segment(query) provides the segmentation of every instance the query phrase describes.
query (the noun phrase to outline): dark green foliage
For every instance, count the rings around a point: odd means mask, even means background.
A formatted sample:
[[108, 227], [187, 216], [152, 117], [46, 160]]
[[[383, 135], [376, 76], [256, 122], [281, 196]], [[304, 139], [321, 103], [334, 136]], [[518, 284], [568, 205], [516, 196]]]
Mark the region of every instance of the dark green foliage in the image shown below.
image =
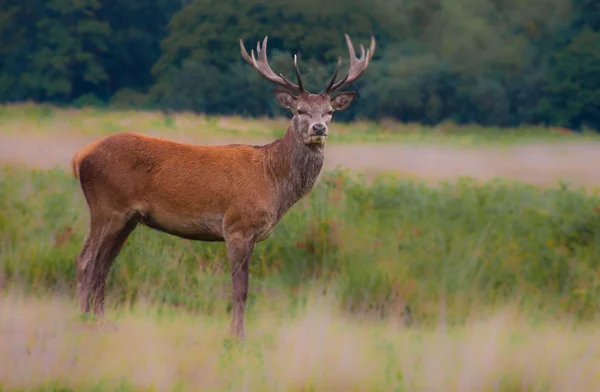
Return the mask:
[[102, 0], [102, 7], [99, 12], [99, 18], [106, 21], [111, 28], [110, 41], [111, 50], [103, 57], [102, 61], [107, 71], [111, 76], [111, 82], [108, 86], [108, 94], [112, 95], [123, 89], [132, 89], [144, 92], [153, 84], [153, 78], [151, 72], [151, 67], [161, 55], [160, 44], [166, 33], [166, 27], [172, 14], [179, 9], [182, 2], [170, 0], [155, 0], [151, 1], [137, 0], [120, 1], [116, 0]]
[[0, 102], [31, 99], [48, 102], [81, 105], [104, 105], [185, 110], [215, 114], [278, 115], [283, 111], [274, 102], [271, 85], [260, 78], [240, 57], [238, 38], [242, 38], [249, 49], [267, 34], [269, 38], [269, 54], [274, 70], [292, 77], [291, 57], [298, 52], [301, 69], [312, 91], [322, 89], [339, 55], [348, 63], [343, 33], [349, 33], [355, 42], [365, 44], [372, 33], [379, 44], [368, 73], [353, 86], [360, 92], [357, 103], [335, 117], [341, 121], [362, 118], [380, 119], [389, 117], [405, 121], [435, 124], [446, 121], [499, 126], [542, 124], [574, 128], [599, 128], [600, 6], [594, 0], [407, 0], [391, 2], [383, 0], [328, 1], [310, 0], [295, 2], [280, 0], [256, 0], [124, 1], [24, 0], [20, 2], [0, 0]]
[[25, 90], [28, 98], [39, 100], [53, 100], [59, 102], [69, 102], [83, 94], [96, 91], [108, 81], [109, 77], [101, 61], [102, 54], [108, 52], [108, 43], [109, 25], [97, 18], [97, 12], [101, 6], [101, 2], [96, 0], [75, 1], [69, 0], [53, 0], [40, 3], [36, 16], [25, 22], [31, 28], [23, 42], [24, 46], [19, 48], [19, 55], [25, 56], [17, 84], [14, 88]]
[[255, 0], [250, 2], [239, 0], [224, 2], [217, 0], [194, 0], [173, 16], [169, 28], [170, 33], [162, 43], [163, 55], [154, 68], [157, 74], [165, 72], [169, 67], [182, 65], [185, 60], [189, 60], [215, 66], [220, 70], [224, 70], [234, 63], [241, 62], [238, 39], [243, 38], [245, 43], [251, 48], [267, 34], [271, 37], [269, 45], [271, 49], [288, 51], [299, 54], [302, 60], [315, 59], [321, 62], [333, 62], [345, 47], [342, 35], [346, 32], [357, 39], [367, 39], [372, 33], [377, 33], [380, 43], [384, 45], [390, 41], [398, 24], [390, 13], [391, 7], [384, 0], [348, 2], [343, 0], [333, 0], [326, 2], [315, 0], [306, 0], [302, 2]]
[[[600, 116], [600, 32], [595, 32], [587, 26], [580, 31], [565, 48], [556, 53], [553, 59], [554, 64], [545, 81], [544, 86], [545, 96], [540, 106], [549, 123], [578, 128], [582, 126], [595, 127]], [[578, 116], [573, 116], [572, 113], [578, 113]]]
[[0, 102], [17, 101], [29, 99], [59, 103], [72, 103], [82, 96], [88, 96], [84, 102], [93, 105], [96, 98], [105, 102], [120, 89], [127, 88], [148, 89], [153, 82], [150, 69], [159, 56], [159, 44], [166, 30], [166, 25], [171, 15], [178, 7], [180, 3], [166, 0], [147, 2], [131, 0], [125, 2], [90, 0], [52, 0], [48, 1], [30, 0], [19, 1], [0, 0]]

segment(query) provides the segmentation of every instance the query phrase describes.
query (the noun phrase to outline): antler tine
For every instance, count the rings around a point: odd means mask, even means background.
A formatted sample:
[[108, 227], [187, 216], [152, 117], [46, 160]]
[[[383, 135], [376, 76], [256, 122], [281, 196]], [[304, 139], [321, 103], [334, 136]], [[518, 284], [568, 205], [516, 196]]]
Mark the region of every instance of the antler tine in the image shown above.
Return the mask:
[[252, 49], [252, 58], [250, 57], [245, 48], [241, 39], [240, 40], [240, 46], [242, 54], [242, 57], [250, 64], [254, 66], [256, 66], [256, 63], [254, 59], [254, 54]]
[[334, 83], [340, 68], [342, 60], [341, 57], [338, 57], [338, 61], [337, 62], [336, 67], [332, 76], [328, 84], [324, 90], [321, 92], [325, 93], [329, 93]]
[[373, 36], [371, 38], [370, 48], [365, 51], [364, 46], [360, 44], [361, 53], [360, 58], [357, 58], [352, 42], [348, 34], [345, 34], [346, 41], [348, 48], [350, 60], [350, 66], [348, 72], [344, 78], [326, 89], [327, 92], [334, 92], [355, 81], [364, 73], [368, 66], [369, 62], [373, 55], [375, 48], [375, 40]]
[[295, 53], [294, 58], [294, 69], [297, 79], [299, 88], [301, 91], [305, 91], [304, 90], [302, 79], [297, 62], [297, 56]]
[[271, 82], [291, 90], [297, 93], [302, 94], [304, 90], [295, 56], [294, 64], [296, 75], [298, 79], [298, 86], [290, 81], [281, 74], [279, 75], [275, 74], [269, 65], [266, 52], [267, 47], [268, 35], [263, 40], [262, 47], [259, 40], [257, 43], [256, 51], [258, 60], [254, 57], [254, 50], [251, 50], [251, 57], [247, 52], [244, 46], [242, 39], [239, 39], [242, 56], [249, 64], [253, 66], [262, 77]]
[[[301, 94], [305, 91], [303, 85], [302, 79], [297, 63], [297, 55], [294, 55], [294, 70], [298, 81], [298, 85], [297, 87], [299, 90]], [[286, 78], [281, 72], [279, 75], [290, 88], [295, 88], [293, 83]]]

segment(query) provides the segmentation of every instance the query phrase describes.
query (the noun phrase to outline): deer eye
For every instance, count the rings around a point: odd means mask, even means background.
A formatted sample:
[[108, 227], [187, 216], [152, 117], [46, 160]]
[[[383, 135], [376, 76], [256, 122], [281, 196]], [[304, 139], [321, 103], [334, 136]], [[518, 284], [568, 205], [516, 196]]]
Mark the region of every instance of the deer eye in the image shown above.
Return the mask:
[[327, 115], [332, 116], [333, 112], [333, 110], [329, 110], [331, 111], [326, 112]]

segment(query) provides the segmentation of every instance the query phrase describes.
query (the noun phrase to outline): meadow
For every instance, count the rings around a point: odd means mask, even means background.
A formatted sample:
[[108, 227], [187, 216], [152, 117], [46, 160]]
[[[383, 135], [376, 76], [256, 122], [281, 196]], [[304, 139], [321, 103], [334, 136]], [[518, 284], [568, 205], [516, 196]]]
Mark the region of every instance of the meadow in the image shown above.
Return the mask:
[[[312, 193], [291, 210], [268, 240], [256, 246], [250, 270], [250, 291], [247, 314], [247, 341], [242, 345], [228, 339], [231, 287], [224, 245], [183, 240], [141, 227], [134, 232], [111, 270], [108, 282], [108, 310], [104, 321], [79, 317], [74, 297], [75, 259], [87, 230], [89, 216], [80, 190], [72, 174], [60, 167], [37, 168], [5, 164], [0, 170], [0, 357], [11, 359], [0, 366], [0, 390], [111, 391], [197, 390], [380, 391], [584, 391], [600, 386], [595, 357], [600, 344], [598, 317], [600, 249], [600, 198], [594, 189], [556, 183], [541, 187], [507, 178], [484, 181], [467, 178], [431, 183], [396, 174], [363, 175], [340, 168], [324, 172]], [[66, 135], [79, 132], [95, 137], [131, 127], [166, 136], [197, 129], [210, 135], [223, 130], [197, 124], [218, 124], [240, 134], [251, 128], [234, 130], [235, 120], [181, 115], [169, 119], [154, 113], [104, 112], [93, 108], [81, 111], [24, 105], [0, 109], [4, 134], [18, 133]], [[340, 142], [415, 142], [409, 127], [351, 123], [339, 125]], [[446, 133], [423, 127], [421, 143], [519, 143], [518, 133], [501, 135], [497, 131], [457, 128]], [[596, 137], [533, 128], [522, 140], [567, 141]], [[250, 121], [268, 140], [282, 130], [265, 131], [279, 120]], [[372, 140], [361, 130], [363, 126], [381, 128]]]
[[[284, 135], [289, 118], [246, 118], [238, 116], [214, 116], [180, 112], [176, 114], [168, 113], [110, 108], [87, 107], [79, 108], [63, 108], [46, 104], [20, 103], [0, 105], [0, 119], [3, 125], [0, 129], [0, 133], [19, 133], [26, 129], [28, 133], [50, 133], [64, 135], [104, 136], [117, 132], [134, 130], [141, 132], [171, 137], [183, 133], [190, 133], [204, 140], [219, 139], [226, 137], [245, 140], [268, 140]], [[331, 138], [329, 144], [381, 143], [400, 142], [406, 144], [420, 144], [424, 143], [462, 146], [499, 145], [522, 144], [528, 142], [564, 142], [600, 139], [595, 131], [587, 129], [581, 132], [576, 132], [558, 127], [526, 126], [502, 129], [475, 125], [459, 125], [448, 122], [433, 127], [419, 124], [405, 124], [390, 120], [383, 120], [378, 123], [359, 120], [342, 123], [334, 119], [335, 127], [335, 138]]]

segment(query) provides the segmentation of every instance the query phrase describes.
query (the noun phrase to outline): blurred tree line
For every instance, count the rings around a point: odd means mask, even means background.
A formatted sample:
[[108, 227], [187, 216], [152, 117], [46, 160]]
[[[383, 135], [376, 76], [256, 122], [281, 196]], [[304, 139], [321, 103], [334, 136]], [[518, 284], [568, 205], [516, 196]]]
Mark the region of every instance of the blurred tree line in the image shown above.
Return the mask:
[[353, 86], [359, 93], [360, 103], [337, 115], [338, 120], [387, 118], [431, 124], [447, 121], [511, 127], [523, 123], [600, 129], [600, 0], [328, 0], [281, 1], [275, 0], [0, 0], [0, 102], [28, 100], [73, 105], [90, 104], [186, 110], [207, 113], [254, 115], [282, 115], [272, 95], [273, 88], [241, 59], [238, 38], [243, 38], [248, 51], [268, 34], [270, 66], [292, 78], [292, 55], [298, 52], [300, 68], [311, 91], [321, 91], [333, 69], [340, 54], [346, 67], [349, 61], [343, 35], [347, 31], [356, 46], [367, 43], [372, 33], [379, 43], [368, 72]]

